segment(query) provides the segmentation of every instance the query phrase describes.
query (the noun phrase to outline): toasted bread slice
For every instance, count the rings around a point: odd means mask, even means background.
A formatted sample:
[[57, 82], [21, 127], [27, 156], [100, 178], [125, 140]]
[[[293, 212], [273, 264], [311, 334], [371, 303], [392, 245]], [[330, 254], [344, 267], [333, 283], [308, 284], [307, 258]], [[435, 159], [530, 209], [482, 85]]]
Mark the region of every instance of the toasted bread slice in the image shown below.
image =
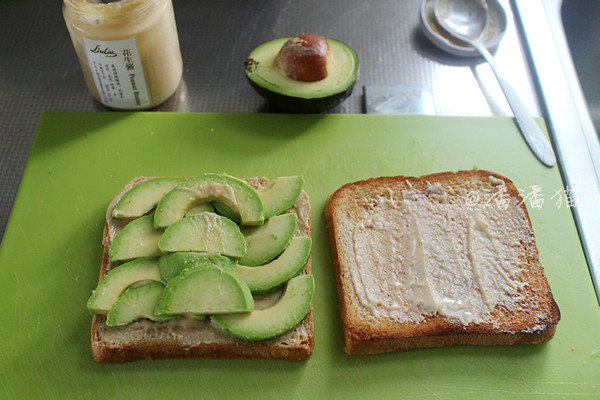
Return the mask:
[[[201, 321], [184, 317], [168, 322], [153, 322], [149, 320], [141, 320], [125, 326], [112, 327], [106, 326], [106, 315], [93, 315], [91, 330], [91, 348], [95, 360], [104, 363], [125, 362], [140, 359], [173, 358], [257, 358], [295, 360], [306, 360], [312, 353], [314, 346], [313, 308], [295, 328], [275, 338], [253, 342], [245, 341], [226, 334], [209, 319]], [[103, 255], [100, 273], [100, 281], [115, 265], [108, 260], [108, 250], [112, 240], [126, 222], [117, 220], [111, 218], [112, 209], [117, 201], [129, 188], [151, 177], [138, 177], [131, 180], [113, 200], [107, 211], [103, 239]], [[311, 214], [308, 194], [303, 191], [296, 202], [287, 212], [294, 212], [299, 216], [295, 236], [311, 236]], [[256, 307], [265, 307], [275, 302], [281, 294], [282, 290], [270, 294], [255, 297]], [[265, 178], [249, 178], [245, 181], [255, 188], [268, 185], [270, 181]], [[310, 257], [302, 273], [307, 274], [312, 272], [312, 260]]]
[[503, 345], [544, 342], [553, 337], [560, 315], [539, 259], [533, 231], [526, 207], [516, 187], [509, 179], [494, 172], [477, 170], [473, 171], [447, 172], [418, 177], [382, 177], [346, 184], [333, 191], [327, 199], [325, 214], [335, 270], [340, 312], [345, 342], [345, 351], [349, 354], [370, 354], [422, 348], [455, 345]]

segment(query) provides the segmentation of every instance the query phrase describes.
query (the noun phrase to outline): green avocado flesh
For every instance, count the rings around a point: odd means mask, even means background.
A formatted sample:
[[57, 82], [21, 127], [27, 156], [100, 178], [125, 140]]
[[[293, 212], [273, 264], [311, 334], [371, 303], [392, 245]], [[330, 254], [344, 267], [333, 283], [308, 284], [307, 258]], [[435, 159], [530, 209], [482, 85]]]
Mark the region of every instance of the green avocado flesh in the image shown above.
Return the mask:
[[297, 215], [293, 213], [289, 213], [270, 218], [264, 225], [257, 227], [246, 227], [242, 228], [242, 233], [245, 239], [247, 252], [239, 259], [239, 264], [246, 266], [257, 266], [269, 262], [282, 253], [293, 236], [297, 225]]
[[216, 265], [223, 268], [228, 268], [232, 270], [236, 267], [236, 261], [233, 259], [225, 256], [215, 255], [210, 255], [194, 252], [177, 252], [162, 256], [159, 259], [159, 266], [160, 274], [164, 283], [166, 283], [187, 269], [198, 266], [203, 266]]
[[158, 316], [154, 312], [157, 300], [162, 293], [164, 288], [163, 284], [159, 282], [151, 282], [142, 285], [128, 288], [119, 296], [108, 313], [106, 321], [107, 326], [121, 326], [130, 324], [130, 323], [144, 318], [159, 322], [163, 322], [171, 319], [171, 317]]
[[224, 174], [206, 174], [197, 178], [190, 180], [167, 193], [159, 202], [156, 208], [154, 222], [156, 229], [163, 229], [183, 217], [191, 209], [201, 203], [216, 201], [221, 202], [235, 210], [240, 217], [242, 225], [260, 225], [264, 223], [264, 209], [260, 198], [254, 189], [241, 180]]
[[300, 275], [309, 262], [312, 244], [310, 236], [295, 236], [304, 222], [296, 213], [298, 205], [303, 209], [305, 199], [298, 200], [305, 180], [301, 175], [280, 177], [258, 188], [253, 187], [243, 180], [224, 174], [205, 174], [193, 179], [173, 177], [142, 180], [122, 195], [113, 208], [111, 232], [116, 232], [108, 249], [107, 271], [87, 301], [87, 308], [92, 314], [106, 315], [106, 326], [116, 329], [144, 319], [143, 330], [149, 321], [163, 323], [183, 316], [207, 321], [215, 329], [219, 327], [233, 336], [251, 341], [277, 336], [297, 325], [311, 309], [314, 287], [313, 275]]
[[[288, 176], [284, 177], [279, 177], [267, 186], [255, 189], [263, 204], [265, 220], [282, 213], [292, 207], [298, 198], [302, 190], [304, 180], [302, 176]], [[240, 218], [233, 209], [222, 203], [216, 202], [214, 207], [220, 214], [239, 223]]]
[[213, 266], [198, 266], [185, 271], [169, 281], [157, 302], [155, 311], [157, 315], [186, 315], [190, 316], [225, 313], [251, 312], [254, 308], [254, 302], [250, 290], [243, 280], [230, 269]]
[[114, 238], [109, 249], [109, 260], [112, 262], [117, 262], [146, 257], [158, 257], [162, 255], [158, 243], [164, 232], [154, 229], [153, 219], [153, 215], [147, 215], [136, 219], [127, 224]]
[[257, 341], [275, 337], [295, 327], [310, 311], [312, 300], [314, 295], [315, 285], [313, 276], [309, 274], [295, 277], [290, 280], [281, 298], [271, 307], [260, 310], [256, 309], [250, 313], [232, 314], [212, 315], [211, 319], [222, 329], [232, 335], [250, 341]]
[[299, 112], [318, 112], [337, 105], [351, 94], [352, 88], [358, 77], [358, 56], [350, 47], [341, 42], [332, 39], [328, 39], [331, 51], [331, 56], [328, 61], [328, 76], [321, 80], [313, 82], [305, 82], [292, 79], [283, 74], [275, 64], [275, 60], [280, 49], [291, 38], [287, 37], [270, 41], [259, 46], [251, 52], [245, 63], [246, 76], [255, 90], [268, 101], [285, 110]]
[[116, 218], [134, 218], [142, 216], [155, 207], [162, 197], [168, 192], [177, 186], [185, 182], [187, 179], [176, 177], [161, 177], [147, 180], [136, 185], [125, 193], [116, 204], [111, 215]]
[[201, 213], [204, 212], [213, 212], [215, 211], [214, 207], [212, 203], [206, 202], [207, 203], [202, 203], [195, 206], [188, 210], [185, 214], [185, 216], [188, 216]]
[[312, 242], [310, 237], [294, 237], [284, 251], [278, 258], [267, 264], [255, 267], [250, 267], [239, 265], [235, 266], [235, 271], [247, 284], [253, 294], [261, 294], [266, 293], [278, 288], [303, 270], [310, 256]]
[[292, 207], [298, 198], [302, 190], [304, 180], [302, 176], [289, 176], [285, 177], [279, 177], [271, 184], [263, 188], [256, 189], [264, 205], [265, 219], [267, 219], [280, 214]]
[[157, 258], [141, 258], [126, 263], [112, 269], [100, 282], [88, 300], [87, 305], [90, 312], [97, 314], [107, 314], [110, 310], [115, 302], [124, 290], [135, 284], [146, 281], [161, 281]]
[[229, 219], [214, 213], [209, 212], [205, 212], [180, 219], [167, 228], [158, 242], [158, 245], [161, 251], [166, 254], [176, 252], [182, 252], [191, 251], [222, 255], [235, 258], [241, 258], [246, 252], [246, 242], [237, 224]]

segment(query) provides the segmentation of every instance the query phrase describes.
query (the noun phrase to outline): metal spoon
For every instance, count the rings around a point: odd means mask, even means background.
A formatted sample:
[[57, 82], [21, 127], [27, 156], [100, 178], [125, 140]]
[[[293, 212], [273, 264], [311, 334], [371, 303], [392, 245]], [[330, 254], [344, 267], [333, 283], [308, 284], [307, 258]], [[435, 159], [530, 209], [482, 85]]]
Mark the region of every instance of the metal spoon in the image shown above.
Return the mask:
[[499, 72], [494, 59], [483, 43], [482, 38], [488, 19], [487, 5], [484, 0], [435, 0], [434, 9], [434, 14], [438, 22], [448, 33], [474, 47], [490, 65], [500, 85], [513, 112], [518, 125], [528, 145], [541, 162], [550, 167], [556, 164], [556, 157], [549, 142], [537, 124], [527, 111], [519, 96], [507, 80], [503, 78]]

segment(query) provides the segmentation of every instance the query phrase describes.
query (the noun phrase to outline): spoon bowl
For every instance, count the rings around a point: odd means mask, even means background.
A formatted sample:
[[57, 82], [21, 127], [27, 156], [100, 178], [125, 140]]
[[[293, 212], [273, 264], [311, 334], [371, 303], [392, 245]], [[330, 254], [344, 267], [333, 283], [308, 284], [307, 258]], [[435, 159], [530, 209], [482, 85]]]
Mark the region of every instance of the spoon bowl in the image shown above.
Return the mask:
[[476, 40], [481, 38], [486, 27], [488, 19], [488, 8], [486, 3], [478, 0], [437, 0], [434, 9], [434, 13], [436, 18], [441, 24], [442, 20], [446, 25], [441, 25], [448, 31], [452, 31], [455, 36], [462, 40]]

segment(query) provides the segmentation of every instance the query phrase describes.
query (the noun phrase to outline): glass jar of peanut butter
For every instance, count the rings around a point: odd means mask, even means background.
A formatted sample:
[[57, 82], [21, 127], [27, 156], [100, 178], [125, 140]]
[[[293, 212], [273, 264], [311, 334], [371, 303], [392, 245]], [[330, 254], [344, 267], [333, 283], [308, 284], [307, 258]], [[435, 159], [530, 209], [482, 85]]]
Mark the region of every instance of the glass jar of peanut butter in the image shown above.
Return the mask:
[[178, 87], [182, 74], [182, 61], [173, 9], [172, 0], [63, 0], [63, 15], [82, 69], [85, 81], [93, 97], [109, 108], [126, 110], [147, 109], [158, 105], [170, 97]]

